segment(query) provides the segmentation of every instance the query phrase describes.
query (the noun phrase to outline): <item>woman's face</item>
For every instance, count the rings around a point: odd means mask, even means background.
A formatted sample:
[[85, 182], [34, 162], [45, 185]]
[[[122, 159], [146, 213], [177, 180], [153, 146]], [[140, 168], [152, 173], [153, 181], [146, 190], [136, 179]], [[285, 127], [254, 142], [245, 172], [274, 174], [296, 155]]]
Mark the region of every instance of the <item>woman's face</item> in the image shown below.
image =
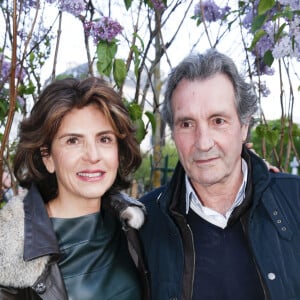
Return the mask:
[[119, 163], [118, 148], [118, 144], [116, 136], [111, 125], [96, 105], [90, 105], [80, 109], [73, 109], [64, 117], [58, 131], [53, 140], [49, 156], [43, 158], [44, 163], [48, 171], [51, 173], [55, 172], [58, 184], [58, 198], [62, 201], [79, 201], [94, 200], [98, 201], [102, 196], [112, 185], [116, 178]]

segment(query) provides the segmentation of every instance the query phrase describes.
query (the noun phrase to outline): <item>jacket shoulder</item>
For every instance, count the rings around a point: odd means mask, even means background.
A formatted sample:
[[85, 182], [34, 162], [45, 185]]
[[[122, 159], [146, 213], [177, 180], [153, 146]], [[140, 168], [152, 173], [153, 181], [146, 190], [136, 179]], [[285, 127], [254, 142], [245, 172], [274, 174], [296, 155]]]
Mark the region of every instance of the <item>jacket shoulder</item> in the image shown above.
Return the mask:
[[166, 186], [162, 186], [158, 188], [157, 188], [152, 191], [148, 193], [147, 193], [139, 199], [140, 201], [141, 202], [147, 207], [157, 200], [163, 193], [166, 189]]

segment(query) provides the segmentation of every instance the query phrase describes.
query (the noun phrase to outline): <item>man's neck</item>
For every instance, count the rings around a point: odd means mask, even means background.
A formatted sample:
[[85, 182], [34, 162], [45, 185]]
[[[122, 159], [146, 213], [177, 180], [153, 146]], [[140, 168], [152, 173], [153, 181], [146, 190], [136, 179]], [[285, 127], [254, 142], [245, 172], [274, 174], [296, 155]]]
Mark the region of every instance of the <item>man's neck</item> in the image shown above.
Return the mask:
[[198, 198], [200, 202], [201, 200], [202, 205], [220, 213], [220, 214], [225, 215], [227, 211], [231, 208], [237, 197], [238, 192], [241, 188], [243, 181], [247, 181], [247, 166], [245, 161], [243, 161], [243, 165], [241, 171], [235, 176], [233, 176], [226, 181], [217, 183], [210, 185], [202, 185], [195, 183], [191, 182], [194, 190]]

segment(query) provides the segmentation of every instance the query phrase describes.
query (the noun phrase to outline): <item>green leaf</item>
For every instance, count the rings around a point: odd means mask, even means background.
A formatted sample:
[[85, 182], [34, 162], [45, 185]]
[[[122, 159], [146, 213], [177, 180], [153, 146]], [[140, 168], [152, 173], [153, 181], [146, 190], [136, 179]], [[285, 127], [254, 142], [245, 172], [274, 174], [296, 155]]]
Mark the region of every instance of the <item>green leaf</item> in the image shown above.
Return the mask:
[[136, 136], [138, 143], [142, 143], [141, 142], [144, 138], [146, 134], [145, 126], [143, 121], [142, 119], [138, 119], [134, 121], [134, 125], [136, 129]]
[[130, 8], [133, 1], [134, 0], [124, 0], [124, 3], [127, 11], [129, 8]]
[[262, 27], [265, 22], [267, 18], [267, 16], [265, 15], [257, 15], [253, 20], [252, 26], [251, 29], [253, 33], [254, 33]]
[[273, 51], [270, 50], [266, 51], [264, 55], [263, 60], [266, 64], [266, 65], [270, 67], [274, 61], [274, 56], [273, 58], [272, 52]]
[[275, 0], [260, 0], [258, 7], [258, 14], [260, 15], [264, 14], [269, 10], [275, 5]]
[[31, 52], [29, 58], [30, 63], [31, 65], [34, 61], [35, 56], [34, 52]]
[[286, 25], [286, 23], [282, 24], [275, 35], [275, 43], [280, 39], [283, 34], [282, 34], [284, 29]]
[[262, 125], [258, 125], [255, 129], [255, 131], [258, 136], [258, 137], [263, 138], [265, 137], [267, 128], [265, 127], [267, 126], [260, 124]]
[[99, 73], [99, 74], [104, 75], [108, 77], [109, 77], [111, 73], [112, 67], [113, 66], [112, 63], [108, 64], [104, 64], [100, 61], [97, 61], [97, 69]]
[[137, 78], [138, 75], [138, 71], [140, 63], [140, 51], [139, 51], [137, 46], [135, 45], [133, 45], [132, 48], [132, 50], [134, 54], [134, 73]]
[[139, 119], [142, 119], [142, 110], [140, 106], [136, 103], [132, 102], [133, 103], [129, 103], [127, 107], [131, 118], [134, 122], [135, 121]]
[[4, 100], [4, 102], [1, 98], [0, 105], [0, 118], [1, 120], [4, 119], [4, 118], [7, 114], [9, 106], [8, 102]]
[[118, 87], [120, 88], [124, 82], [127, 74], [126, 66], [123, 60], [121, 59], [116, 59], [114, 60], [113, 69], [113, 73], [114, 79]]
[[98, 57], [97, 65], [97, 69], [99, 73], [107, 76], [110, 76], [113, 64], [113, 60], [117, 51], [117, 46], [116, 41], [111, 42], [111, 43], [104, 41], [100, 41], [97, 46], [97, 59]]
[[274, 147], [276, 146], [279, 140], [279, 131], [278, 129], [274, 129], [272, 130], [268, 130], [266, 136], [266, 140]]
[[267, 33], [262, 29], [261, 29], [257, 31], [254, 36], [251, 44], [249, 48], [249, 50], [252, 50], [260, 39]]
[[155, 132], [156, 130], [156, 124], [155, 117], [153, 113], [149, 111], [146, 111], [145, 114], [148, 118], [151, 124], [152, 130], [152, 132]]

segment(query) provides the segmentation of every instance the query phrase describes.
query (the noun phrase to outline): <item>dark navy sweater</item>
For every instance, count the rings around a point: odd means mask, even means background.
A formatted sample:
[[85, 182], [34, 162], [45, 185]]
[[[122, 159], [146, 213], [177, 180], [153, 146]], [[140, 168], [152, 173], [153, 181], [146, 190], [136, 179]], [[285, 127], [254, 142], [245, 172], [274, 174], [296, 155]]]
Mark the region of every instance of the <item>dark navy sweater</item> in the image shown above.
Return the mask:
[[193, 300], [264, 300], [263, 292], [255, 266], [254, 262], [250, 253], [247, 241], [243, 232], [241, 223], [238, 221], [231, 225], [223, 229], [208, 222], [197, 215], [190, 208], [187, 219], [193, 233], [196, 260], [195, 263], [195, 272], [193, 294]]

